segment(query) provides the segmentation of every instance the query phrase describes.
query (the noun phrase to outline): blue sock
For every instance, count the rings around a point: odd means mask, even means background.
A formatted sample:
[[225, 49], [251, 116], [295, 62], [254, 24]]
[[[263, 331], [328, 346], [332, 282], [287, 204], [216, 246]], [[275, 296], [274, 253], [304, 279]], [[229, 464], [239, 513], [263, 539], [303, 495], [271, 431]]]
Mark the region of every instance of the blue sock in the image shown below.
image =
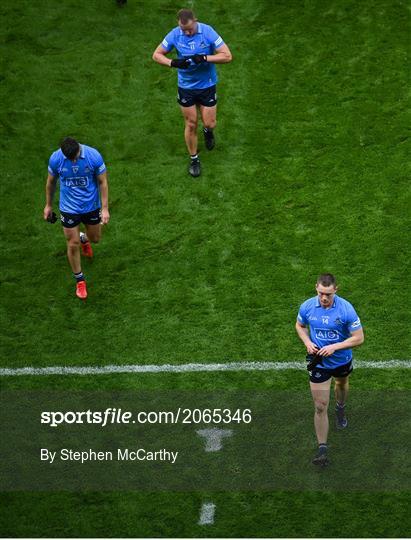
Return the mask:
[[327, 452], [327, 449], [328, 447], [326, 443], [320, 443], [318, 449], [319, 447], [319, 453], [322, 454]]
[[83, 272], [75, 273], [73, 271], [73, 275], [76, 280], [76, 282], [84, 281], [85, 279]]

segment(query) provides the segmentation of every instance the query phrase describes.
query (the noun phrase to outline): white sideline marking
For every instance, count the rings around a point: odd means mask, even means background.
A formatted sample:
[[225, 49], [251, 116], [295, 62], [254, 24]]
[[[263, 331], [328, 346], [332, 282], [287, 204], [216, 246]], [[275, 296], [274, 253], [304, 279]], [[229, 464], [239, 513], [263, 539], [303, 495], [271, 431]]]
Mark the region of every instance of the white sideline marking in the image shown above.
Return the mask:
[[226, 437], [232, 437], [232, 430], [226, 429], [212, 428], [207, 429], [197, 430], [196, 433], [200, 436], [205, 438], [205, 452], [216, 452], [222, 449], [223, 445], [222, 440]]
[[200, 525], [209, 525], [214, 523], [215, 508], [216, 508], [215, 504], [213, 503], [203, 503], [201, 508], [200, 517], [198, 523]]
[[[155, 365], [141, 365], [137, 364], [127, 365], [110, 365], [94, 367], [90, 366], [81, 367], [79, 366], [54, 366], [48, 367], [0, 368], [0, 377], [9, 376], [18, 376], [31, 375], [35, 376], [48, 375], [92, 375], [122, 373], [158, 373], [162, 372], [175, 373], [198, 372], [233, 371], [286, 370], [292, 369], [305, 370], [305, 361], [299, 361], [273, 362], [238, 362], [206, 364], [198, 363], [192, 363], [176, 365], [171, 364]], [[360, 361], [354, 361], [354, 368], [361, 368], [383, 369], [402, 368], [411, 369], [411, 360], [390, 360], [382, 361], [368, 360]]]

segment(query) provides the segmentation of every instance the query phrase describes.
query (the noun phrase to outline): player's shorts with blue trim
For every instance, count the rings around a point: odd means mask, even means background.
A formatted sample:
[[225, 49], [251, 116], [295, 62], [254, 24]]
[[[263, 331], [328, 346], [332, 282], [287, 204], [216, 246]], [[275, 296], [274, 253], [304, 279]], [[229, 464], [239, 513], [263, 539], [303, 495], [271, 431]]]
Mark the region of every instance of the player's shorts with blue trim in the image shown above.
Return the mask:
[[68, 228], [73, 228], [77, 226], [81, 223], [89, 225], [96, 225], [100, 223], [101, 219], [101, 209], [97, 207], [97, 209], [87, 213], [79, 214], [73, 214], [61, 211], [61, 223], [63, 227]]
[[345, 377], [349, 375], [353, 370], [352, 361], [348, 363], [340, 366], [334, 369], [327, 369], [321, 368], [317, 366], [312, 369], [309, 373], [310, 381], [313, 383], [320, 383], [324, 382], [328, 380], [332, 377]]
[[217, 100], [216, 85], [214, 85], [204, 89], [187, 89], [178, 87], [178, 93], [177, 100], [180, 106], [185, 107], [189, 107], [195, 105], [202, 105], [206, 107], [211, 107], [217, 104]]

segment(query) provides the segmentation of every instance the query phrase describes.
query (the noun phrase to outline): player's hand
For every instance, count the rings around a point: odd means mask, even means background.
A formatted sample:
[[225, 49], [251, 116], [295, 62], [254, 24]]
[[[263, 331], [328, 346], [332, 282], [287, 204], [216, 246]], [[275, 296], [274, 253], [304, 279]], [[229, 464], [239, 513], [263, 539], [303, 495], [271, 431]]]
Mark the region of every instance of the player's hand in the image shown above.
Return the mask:
[[323, 356], [327, 357], [333, 355], [337, 349], [335, 345], [327, 345], [318, 350], [317, 353], [319, 356]]
[[46, 221], [51, 217], [52, 213], [52, 206], [48, 205], [46, 205], [43, 212], [43, 216]]
[[178, 59], [173, 59], [170, 66], [174, 68], [182, 69], [186, 69], [190, 67], [191, 64], [190, 59], [186, 58], [176, 58]]
[[102, 209], [101, 216], [101, 223], [104, 225], [108, 223], [110, 219], [110, 215], [108, 209]]
[[207, 55], [201, 54], [194, 54], [196, 55], [192, 56], [192, 59], [196, 65], [197, 64], [206, 63], [207, 61]]
[[307, 354], [314, 355], [318, 354], [318, 347], [313, 342], [309, 341], [306, 345]]

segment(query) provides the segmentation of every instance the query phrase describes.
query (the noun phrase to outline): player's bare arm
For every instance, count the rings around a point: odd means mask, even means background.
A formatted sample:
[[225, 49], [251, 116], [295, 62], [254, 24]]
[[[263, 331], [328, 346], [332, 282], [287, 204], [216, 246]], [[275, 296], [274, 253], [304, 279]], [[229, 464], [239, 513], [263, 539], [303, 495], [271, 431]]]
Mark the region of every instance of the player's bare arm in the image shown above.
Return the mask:
[[206, 56], [206, 61], [210, 63], [220, 64], [224, 64], [229, 63], [232, 61], [232, 56], [231, 52], [229, 48], [226, 44], [223, 44], [222, 46], [217, 49], [215, 54], [209, 55]]
[[101, 208], [101, 220], [102, 224], [106, 224], [110, 221], [110, 216], [108, 206], [108, 188], [107, 171], [97, 176], [97, 179], [99, 183], [101, 200], [102, 207]]
[[318, 350], [318, 348], [310, 339], [308, 329], [306, 326], [297, 321], [295, 327], [298, 335], [301, 340], [304, 344], [307, 350], [308, 355], [309, 354], [317, 354]]
[[46, 221], [52, 213], [52, 208], [53, 200], [56, 188], [57, 178], [49, 173], [48, 174], [46, 184], [46, 204], [44, 208], [43, 216]]
[[154, 52], [152, 58], [158, 63], [165, 66], [175, 68], [184, 69], [188, 69], [191, 64], [191, 60], [188, 58], [181, 58], [173, 59], [167, 58], [168, 51], [163, 48], [161, 43]]
[[155, 50], [152, 56], [153, 60], [159, 64], [162, 65], [166, 66], [171, 67], [171, 63], [172, 61], [171, 59], [167, 57], [168, 51], [160, 44]]
[[330, 356], [338, 350], [349, 349], [360, 346], [364, 341], [364, 333], [362, 327], [361, 329], [351, 332], [351, 336], [347, 339], [345, 341], [330, 345], [325, 346], [318, 350], [317, 354], [321, 356]]

